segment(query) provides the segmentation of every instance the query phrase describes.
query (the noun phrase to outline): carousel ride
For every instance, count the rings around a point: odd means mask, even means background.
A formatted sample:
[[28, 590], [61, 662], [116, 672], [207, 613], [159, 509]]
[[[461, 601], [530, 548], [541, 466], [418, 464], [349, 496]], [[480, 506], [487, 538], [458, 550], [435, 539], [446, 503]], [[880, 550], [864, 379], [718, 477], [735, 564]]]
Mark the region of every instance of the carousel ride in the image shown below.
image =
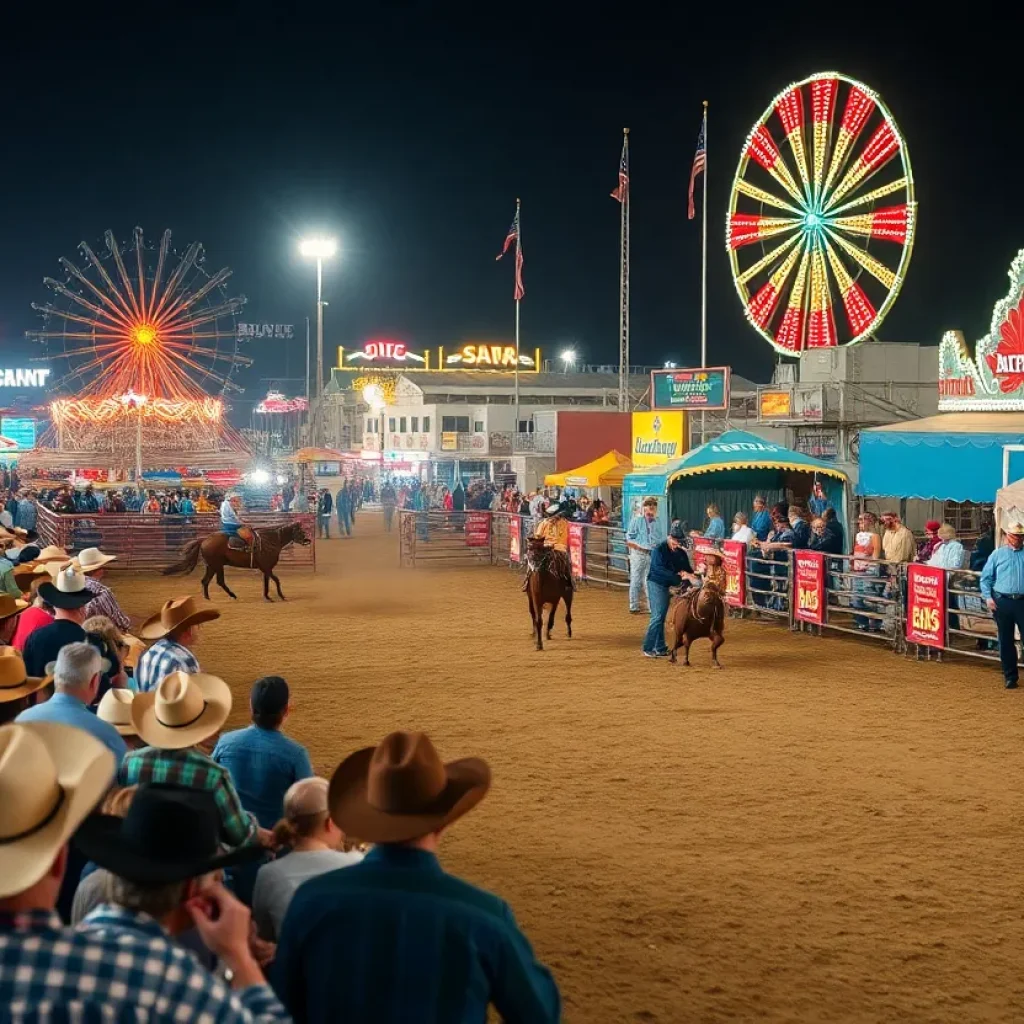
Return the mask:
[[172, 248], [170, 230], [164, 232], [158, 245], [147, 244], [141, 228], [136, 227], [129, 245], [122, 247], [109, 230], [99, 252], [83, 241], [79, 247], [83, 260], [60, 259], [65, 279], [43, 278], [53, 298], [32, 307], [42, 315], [43, 328], [26, 333], [44, 347], [46, 360], [52, 365], [50, 423], [36, 449], [23, 456], [23, 468], [79, 469], [91, 466], [123, 473], [174, 466], [201, 470], [240, 468], [252, 457], [242, 437], [226, 422], [225, 398], [242, 390], [233, 379], [238, 369], [252, 362], [241, 352], [235, 317], [247, 300], [229, 295], [226, 285], [232, 273], [227, 267], [211, 274], [205, 270], [203, 245], [193, 241], [182, 254]]

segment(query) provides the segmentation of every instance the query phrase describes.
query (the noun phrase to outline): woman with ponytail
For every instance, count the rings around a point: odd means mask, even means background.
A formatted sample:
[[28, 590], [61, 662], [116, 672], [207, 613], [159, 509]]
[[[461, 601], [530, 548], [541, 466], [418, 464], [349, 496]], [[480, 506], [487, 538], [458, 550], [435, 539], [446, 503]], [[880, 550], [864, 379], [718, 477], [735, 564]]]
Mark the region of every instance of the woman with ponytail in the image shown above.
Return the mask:
[[362, 860], [362, 852], [345, 852], [345, 834], [333, 823], [328, 810], [328, 780], [313, 776], [295, 783], [287, 790], [284, 799], [284, 816], [273, 829], [275, 846], [288, 847], [291, 852], [261, 867], [257, 875], [253, 895], [253, 918], [261, 938], [275, 942], [291, 899], [301, 883], [320, 874], [357, 863]]

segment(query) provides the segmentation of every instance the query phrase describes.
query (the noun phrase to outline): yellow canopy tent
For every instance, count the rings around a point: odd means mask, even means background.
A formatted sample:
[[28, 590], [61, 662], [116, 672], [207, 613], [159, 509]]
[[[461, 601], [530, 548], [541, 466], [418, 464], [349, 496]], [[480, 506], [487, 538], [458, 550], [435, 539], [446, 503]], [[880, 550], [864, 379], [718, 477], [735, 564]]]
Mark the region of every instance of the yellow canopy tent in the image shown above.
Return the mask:
[[583, 466], [561, 473], [548, 474], [544, 481], [546, 486], [604, 487], [621, 487], [625, 476], [633, 470], [631, 460], [616, 450], [613, 450]]

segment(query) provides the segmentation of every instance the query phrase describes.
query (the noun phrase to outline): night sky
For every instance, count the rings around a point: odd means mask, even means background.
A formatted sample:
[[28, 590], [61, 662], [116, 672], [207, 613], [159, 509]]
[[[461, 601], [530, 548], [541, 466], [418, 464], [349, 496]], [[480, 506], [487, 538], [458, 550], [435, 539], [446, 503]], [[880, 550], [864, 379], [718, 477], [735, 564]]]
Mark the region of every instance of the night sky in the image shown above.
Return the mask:
[[745, 134], [777, 91], [812, 72], [834, 69], [864, 81], [884, 97], [908, 141], [920, 207], [919, 231], [906, 287], [881, 331], [882, 339], [937, 344], [944, 329], [962, 327], [971, 342], [987, 329], [992, 305], [1005, 291], [1007, 266], [1024, 241], [1024, 219], [1017, 204], [1023, 157], [1017, 29], [1002, 44], [982, 36], [988, 28], [872, 24], [870, 6], [853, 7], [865, 21], [832, 28], [791, 5], [771, 32], [743, 13], [714, 23], [643, 15], [639, 5], [579, 6], [577, 16], [535, 14], [532, 8], [406, 5], [400, 13], [350, 14], [349, 5], [251, 4], [203, 5], [226, 13], [155, 17], [137, 3], [123, 20], [99, 15], [100, 4], [61, 18], [49, 7], [0, 68], [5, 154], [0, 229], [0, 342], [13, 358], [33, 348], [22, 333], [38, 324], [29, 304], [50, 297], [41, 280], [84, 239], [97, 244], [108, 227], [124, 241], [138, 223], [154, 241], [169, 226], [179, 247], [196, 238], [207, 247], [207, 268], [233, 267], [232, 291], [249, 296], [243, 319], [296, 323], [298, 336], [287, 358], [283, 342], [250, 343], [245, 399], [259, 398], [269, 378], [304, 372], [304, 316], [314, 314], [314, 273], [296, 252], [299, 237], [320, 228], [339, 237], [343, 250], [325, 282], [327, 366], [338, 343], [393, 336], [415, 347], [512, 336], [512, 263], [493, 261], [521, 196], [527, 296], [522, 307], [522, 344], [556, 350], [571, 341], [588, 362], [617, 362], [619, 208], [613, 198], [623, 125], [631, 127], [633, 362], [699, 362], [700, 221], [686, 221], [686, 187], [704, 99], [709, 99], [709, 360], [762, 380], [771, 372], [772, 352], [745, 322], [728, 274], [723, 227], [729, 189]]

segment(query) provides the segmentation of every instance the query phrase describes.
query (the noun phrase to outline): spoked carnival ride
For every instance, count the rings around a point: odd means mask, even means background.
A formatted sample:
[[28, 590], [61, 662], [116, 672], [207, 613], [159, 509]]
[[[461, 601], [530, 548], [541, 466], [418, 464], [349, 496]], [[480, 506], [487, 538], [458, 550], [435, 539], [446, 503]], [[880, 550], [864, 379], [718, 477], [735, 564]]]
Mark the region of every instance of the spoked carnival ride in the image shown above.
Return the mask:
[[171, 247], [171, 232], [165, 230], [157, 247], [146, 243], [141, 228], [136, 227], [130, 244], [123, 249], [110, 230], [104, 236], [105, 248], [98, 251], [81, 242], [82, 265], [61, 257], [65, 280], [43, 279], [54, 298], [33, 306], [43, 317], [43, 327], [27, 334], [45, 347], [45, 358], [54, 366], [51, 389], [57, 395], [50, 405], [51, 423], [36, 448], [21, 459], [23, 476], [37, 470], [105, 470], [118, 480], [144, 471], [186, 467], [200, 472], [242, 470], [252, 460], [247, 445], [225, 419], [225, 396], [242, 390], [232, 378], [252, 360], [241, 353], [235, 318], [246, 298], [229, 296], [226, 286], [232, 271], [205, 272], [203, 246], [194, 241], [180, 254]]

